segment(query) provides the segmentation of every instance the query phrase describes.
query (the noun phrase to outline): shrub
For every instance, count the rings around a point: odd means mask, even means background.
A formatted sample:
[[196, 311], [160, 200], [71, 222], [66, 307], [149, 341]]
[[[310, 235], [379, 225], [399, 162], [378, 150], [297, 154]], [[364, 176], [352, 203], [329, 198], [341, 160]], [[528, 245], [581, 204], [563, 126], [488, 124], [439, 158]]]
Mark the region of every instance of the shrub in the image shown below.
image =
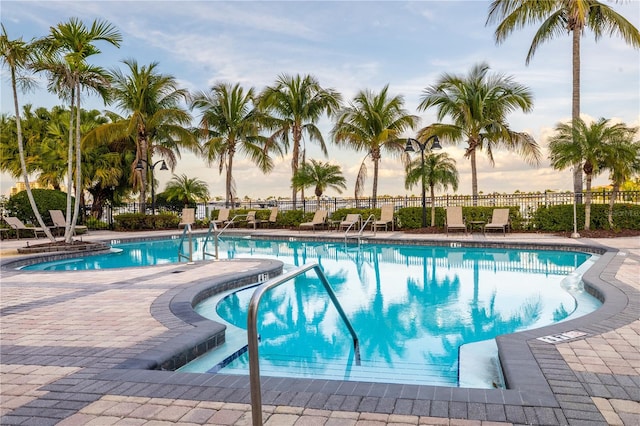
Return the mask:
[[[48, 212], [50, 210], [59, 210], [66, 211], [66, 200], [67, 194], [61, 191], [45, 189], [32, 189], [33, 196], [39, 211], [45, 223], [50, 227], [53, 223]], [[37, 225], [38, 222], [29, 202], [26, 190], [18, 193], [10, 197], [6, 204], [6, 208], [9, 216], [15, 216], [25, 223], [30, 222]]]
[[[554, 206], [541, 206], [535, 211], [531, 221], [532, 226], [536, 229], [541, 231], [564, 232], [569, 232], [573, 230], [573, 205], [556, 205]], [[632, 204], [614, 204], [613, 217], [614, 225], [616, 229], [640, 229], [640, 206]], [[609, 206], [606, 204], [591, 204], [591, 216], [590, 229], [609, 229], [608, 216]], [[585, 207], [583, 203], [576, 206], [577, 229], [584, 229], [585, 213]]]

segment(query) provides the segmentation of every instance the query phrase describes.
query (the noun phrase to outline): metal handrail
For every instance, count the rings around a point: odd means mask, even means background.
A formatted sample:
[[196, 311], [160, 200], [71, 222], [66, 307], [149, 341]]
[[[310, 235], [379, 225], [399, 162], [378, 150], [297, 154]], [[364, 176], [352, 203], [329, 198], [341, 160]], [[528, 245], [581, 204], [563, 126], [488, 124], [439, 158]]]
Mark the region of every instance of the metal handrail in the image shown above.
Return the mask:
[[[190, 224], [186, 224], [183, 231], [182, 236], [180, 240], [178, 251], [178, 256], [179, 260], [183, 258], [187, 259], [189, 262], [193, 262], [193, 243], [192, 239], [191, 226]], [[189, 239], [189, 256], [183, 254], [182, 249], [185, 237], [188, 233]]]
[[[219, 237], [229, 226], [233, 225], [236, 218], [245, 217], [249, 214], [239, 214], [241, 215], [236, 215], [229, 221], [225, 225], [220, 231], [221, 232], [215, 233], [218, 229], [217, 225], [214, 221], [210, 222], [209, 229], [204, 241], [203, 248], [203, 259], [206, 256], [213, 256], [217, 260], [219, 260]], [[215, 252], [213, 254], [206, 252], [206, 247], [208, 243], [211, 233], [214, 237]]]
[[354, 348], [356, 361], [356, 365], [360, 365], [360, 361], [359, 342], [355, 331], [347, 317], [338, 300], [326, 277], [317, 263], [306, 265], [261, 284], [254, 292], [249, 303], [247, 318], [248, 350], [249, 356], [250, 391], [251, 399], [253, 426], [262, 426], [262, 411], [258, 349], [257, 317], [259, 304], [261, 298], [267, 291], [288, 281], [312, 269], [313, 268], [323, 285], [335, 307], [345, 323], [353, 339]]
[[[359, 236], [361, 236], [364, 230], [369, 223], [372, 222], [372, 218], [374, 222], [376, 218], [377, 217], [373, 214], [370, 214], [366, 220], [363, 224], [359, 232]], [[374, 229], [374, 236], [375, 234], [375, 227]]]

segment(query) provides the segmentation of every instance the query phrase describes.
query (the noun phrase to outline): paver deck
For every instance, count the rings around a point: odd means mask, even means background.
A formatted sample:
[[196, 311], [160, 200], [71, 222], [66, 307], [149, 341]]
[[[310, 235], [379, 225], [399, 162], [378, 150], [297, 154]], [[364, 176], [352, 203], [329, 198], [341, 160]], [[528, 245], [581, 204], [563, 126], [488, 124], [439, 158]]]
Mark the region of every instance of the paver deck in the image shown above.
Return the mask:
[[[272, 274], [279, 268], [273, 261], [247, 260], [207, 262], [116, 270], [65, 272], [18, 271], [4, 267], [0, 272], [0, 424], [47, 425], [159, 425], [182, 424], [251, 425], [251, 413], [248, 378], [240, 376], [210, 375], [146, 369], [162, 354], [173, 351], [177, 354], [190, 350], [188, 340], [216, 340], [215, 329], [204, 333], [201, 319], [190, 310], [191, 297], [212, 283], [255, 281], [256, 276], [267, 271]], [[605, 246], [614, 249], [589, 273], [612, 288], [606, 295], [616, 302], [588, 320], [573, 324], [587, 336], [553, 345], [534, 339], [535, 333], [520, 333], [520, 339], [504, 339], [503, 348], [512, 348], [524, 358], [508, 360], [505, 368], [518, 370], [518, 365], [537, 365], [534, 372], [518, 371], [514, 381], [519, 390], [483, 390], [270, 378], [262, 379], [263, 418], [266, 425], [494, 425], [503, 424], [640, 425], [640, 240], [636, 238], [576, 240], [541, 234], [479, 235], [458, 236], [405, 234], [400, 232], [379, 232], [376, 236], [391, 239], [420, 239], [482, 243], [489, 242]], [[25, 241], [5, 240], [0, 243], [1, 265], [23, 258], [14, 249], [25, 246]], [[131, 233], [93, 232], [84, 239], [104, 240], [129, 238]], [[259, 230], [264, 233], [317, 236], [331, 235], [323, 231], [311, 232]], [[46, 241], [29, 239], [30, 244]]]

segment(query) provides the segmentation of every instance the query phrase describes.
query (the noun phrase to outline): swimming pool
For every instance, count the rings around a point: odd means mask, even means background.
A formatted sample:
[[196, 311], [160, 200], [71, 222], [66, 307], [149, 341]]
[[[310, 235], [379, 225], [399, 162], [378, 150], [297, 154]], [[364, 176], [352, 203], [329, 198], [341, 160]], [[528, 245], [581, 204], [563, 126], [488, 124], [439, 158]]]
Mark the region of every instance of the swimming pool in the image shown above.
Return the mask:
[[[261, 304], [259, 322], [261, 371], [263, 375], [454, 386], [490, 387], [500, 383], [494, 336], [539, 327], [587, 313], [601, 304], [582, 290], [580, 276], [598, 256], [580, 252], [378, 244], [347, 245], [341, 241], [330, 242], [231, 238], [221, 242], [219, 253], [222, 258], [260, 257], [278, 259], [290, 269], [313, 261], [320, 264], [358, 334], [362, 363], [355, 366], [352, 343], [344, 325], [320, 288], [316, 276], [303, 276], [270, 292]], [[246, 333], [246, 312], [252, 289], [245, 289], [209, 299], [195, 308], [202, 315], [227, 324], [225, 345], [187, 364], [181, 371], [247, 374]], [[64, 260], [23, 268], [43, 270], [96, 269], [177, 262], [178, 239], [116, 244], [117, 253]], [[201, 255], [203, 238], [194, 238], [194, 252]], [[465, 365], [470, 366], [472, 377], [462, 373]]]

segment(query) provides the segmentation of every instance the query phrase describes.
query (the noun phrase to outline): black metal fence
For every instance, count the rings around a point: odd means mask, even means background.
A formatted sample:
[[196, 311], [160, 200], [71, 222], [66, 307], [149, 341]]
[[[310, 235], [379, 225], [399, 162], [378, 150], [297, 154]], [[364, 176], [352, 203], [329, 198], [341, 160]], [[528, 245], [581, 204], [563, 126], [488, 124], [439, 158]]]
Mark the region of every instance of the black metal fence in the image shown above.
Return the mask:
[[[541, 193], [482, 194], [475, 197], [468, 195], [446, 195], [435, 197], [435, 207], [460, 206], [466, 207], [473, 206], [496, 207], [518, 206], [522, 216], [525, 221], [530, 219], [535, 211], [542, 206], [573, 204], [574, 192], [539, 192]], [[312, 212], [319, 209], [325, 209], [331, 214], [338, 209], [347, 208], [370, 208], [379, 207], [386, 204], [393, 204], [396, 209], [407, 207], [422, 207], [422, 197], [408, 196], [402, 197], [379, 197], [375, 200], [371, 198], [321, 198], [319, 202], [315, 199], [298, 200], [295, 207], [290, 199], [268, 200], [248, 200], [236, 201], [234, 209], [266, 209], [276, 206], [282, 211], [297, 209], [306, 212]], [[140, 205], [136, 203], [128, 203], [112, 207], [107, 204], [100, 221], [111, 226], [114, 216], [125, 213], [140, 213]], [[199, 203], [196, 207], [196, 219], [211, 217], [212, 212], [226, 206], [224, 202], [212, 202], [210, 203]], [[625, 203], [640, 204], [640, 191], [619, 191], [614, 203]], [[609, 203], [613, 194], [610, 190], [592, 191], [592, 204], [605, 204]], [[156, 212], [172, 212], [179, 213], [180, 209], [176, 210], [160, 205], [156, 205]], [[425, 205], [431, 208], [431, 199], [426, 197]], [[583, 200], [587, 192], [582, 192], [577, 198]], [[151, 204], [147, 203], [147, 214], [151, 214]]]

